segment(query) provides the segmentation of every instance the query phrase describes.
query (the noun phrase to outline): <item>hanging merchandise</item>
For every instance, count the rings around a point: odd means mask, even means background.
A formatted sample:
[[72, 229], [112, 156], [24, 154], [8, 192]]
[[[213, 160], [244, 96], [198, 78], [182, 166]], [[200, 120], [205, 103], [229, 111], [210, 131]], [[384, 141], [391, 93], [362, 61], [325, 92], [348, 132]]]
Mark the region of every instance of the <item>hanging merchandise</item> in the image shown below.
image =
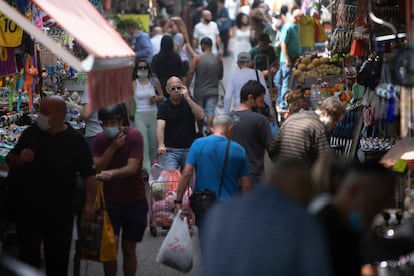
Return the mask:
[[403, 86], [412, 87], [414, 86], [414, 49], [410, 48], [409, 49], [401, 50], [395, 57], [393, 61], [392, 73], [395, 78], [397, 83]]
[[15, 23], [6, 16], [4, 14], [0, 14], [0, 46], [9, 47], [15, 47], [20, 46], [21, 42], [22, 44], [23, 29], [21, 28]]
[[313, 48], [315, 43], [314, 32], [314, 21], [312, 17], [310, 16], [302, 16], [299, 23], [300, 25], [300, 29], [299, 27], [300, 33], [300, 47], [303, 48]]
[[29, 98], [29, 111], [33, 113], [33, 89], [34, 79], [36, 75], [37, 77], [38, 71], [36, 67], [34, 67], [32, 59], [30, 55], [26, 54], [25, 61], [25, 79], [23, 85], [23, 91], [24, 91], [28, 94]]
[[379, 111], [377, 115], [377, 118], [384, 120], [387, 122], [392, 122], [396, 120], [399, 113], [400, 100], [399, 102], [400, 94], [400, 86], [394, 85], [391, 79], [390, 69], [388, 63], [384, 62], [382, 67], [381, 78], [380, 84], [376, 87], [375, 91], [380, 100]]
[[355, 57], [359, 57], [360, 58], [365, 56], [368, 45], [366, 45], [368, 42], [369, 37], [368, 33], [368, 29], [365, 22], [363, 21], [361, 17], [357, 17], [355, 21], [355, 29], [353, 35], [353, 40], [352, 45], [350, 51], [350, 55]]
[[357, 78], [357, 83], [365, 86], [371, 88], [373, 91], [379, 83], [380, 82], [382, 65], [382, 60], [381, 56], [377, 55], [378, 54], [372, 53], [368, 58], [361, 66], [358, 71]]

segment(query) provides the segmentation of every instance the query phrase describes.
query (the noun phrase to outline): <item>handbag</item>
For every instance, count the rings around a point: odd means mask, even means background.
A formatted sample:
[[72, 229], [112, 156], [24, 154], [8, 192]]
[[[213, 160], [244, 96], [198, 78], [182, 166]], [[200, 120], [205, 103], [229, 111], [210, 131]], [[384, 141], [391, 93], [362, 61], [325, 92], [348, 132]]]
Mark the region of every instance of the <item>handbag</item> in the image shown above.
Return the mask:
[[165, 265], [172, 268], [182, 272], [190, 272], [193, 266], [192, 244], [188, 225], [186, 217], [181, 218], [181, 214], [182, 210], [179, 210], [175, 217], [172, 225], [160, 248], [156, 257], [156, 261]]
[[106, 208], [104, 200], [103, 187], [103, 183], [100, 181], [97, 182], [97, 188], [95, 206], [95, 217], [93, 221], [81, 221], [79, 241], [79, 251], [81, 259], [87, 259], [101, 262], [105, 262], [113, 260], [117, 258], [117, 254], [115, 236]]
[[[217, 199], [215, 192], [208, 189], [204, 189], [203, 191], [194, 191], [190, 197], [190, 206], [193, 212], [197, 215], [201, 215], [205, 213], [213, 204]], [[220, 197], [222, 189], [224, 178], [224, 173], [227, 165], [228, 155], [229, 150], [231, 141], [229, 138], [226, 146], [224, 162], [221, 174], [219, 190], [218, 193], [218, 197]]]

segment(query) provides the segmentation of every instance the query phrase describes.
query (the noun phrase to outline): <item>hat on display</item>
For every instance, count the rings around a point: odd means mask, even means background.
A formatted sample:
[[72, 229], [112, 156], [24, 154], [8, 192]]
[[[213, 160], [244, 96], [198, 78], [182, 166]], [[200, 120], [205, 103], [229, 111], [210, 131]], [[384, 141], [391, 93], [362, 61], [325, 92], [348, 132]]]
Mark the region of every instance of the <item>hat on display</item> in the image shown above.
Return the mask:
[[251, 61], [251, 57], [250, 53], [246, 52], [242, 52], [240, 53], [239, 53], [237, 61], [240, 62], [249, 62]]

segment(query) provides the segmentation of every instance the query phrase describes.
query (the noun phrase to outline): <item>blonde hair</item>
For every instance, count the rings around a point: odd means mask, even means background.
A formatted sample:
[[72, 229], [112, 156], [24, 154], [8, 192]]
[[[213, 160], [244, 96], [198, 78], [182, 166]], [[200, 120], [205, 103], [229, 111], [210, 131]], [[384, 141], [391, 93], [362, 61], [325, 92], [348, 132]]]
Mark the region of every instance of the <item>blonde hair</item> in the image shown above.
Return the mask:
[[190, 42], [186, 25], [184, 21], [180, 17], [174, 16], [175, 17], [171, 17], [170, 20], [171, 21], [175, 23], [178, 29], [178, 32], [182, 34], [183, 36], [184, 44]]

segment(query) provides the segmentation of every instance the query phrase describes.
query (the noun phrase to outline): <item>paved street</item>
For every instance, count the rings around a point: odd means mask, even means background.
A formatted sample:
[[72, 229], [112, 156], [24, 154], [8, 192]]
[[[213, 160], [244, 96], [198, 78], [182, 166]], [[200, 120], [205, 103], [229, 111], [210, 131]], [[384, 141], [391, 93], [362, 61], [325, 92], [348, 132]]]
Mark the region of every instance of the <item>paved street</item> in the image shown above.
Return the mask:
[[[150, 235], [148, 230], [145, 235], [142, 243], [138, 244], [137, 250], [138, 260], [138, 268], [137, 275], [150, 276], [162, 276], [197, 275], [198, 262], [199, 251], [198, 240], [196, 232], [192, 235], [193, 247], [194, 265], [193, 270], [189, 273], [181, 273], [156, 262], [155, 259], [162, 242], [165, 238], [165, 234], [154, 237]], [[103, 267], [101, 263], [90, 261], [81, 261], [81, 269], [80, 276], [99, 276], [103, 275]], [[123, 262], [119, 261], [118, 274], [119, 276], [123, 275], [121, 267]], [[71, 264], [69, 275], [73, 275], [73, 261]], [[119, 259], [120, 261], [122, 257], [120, 253]]]

